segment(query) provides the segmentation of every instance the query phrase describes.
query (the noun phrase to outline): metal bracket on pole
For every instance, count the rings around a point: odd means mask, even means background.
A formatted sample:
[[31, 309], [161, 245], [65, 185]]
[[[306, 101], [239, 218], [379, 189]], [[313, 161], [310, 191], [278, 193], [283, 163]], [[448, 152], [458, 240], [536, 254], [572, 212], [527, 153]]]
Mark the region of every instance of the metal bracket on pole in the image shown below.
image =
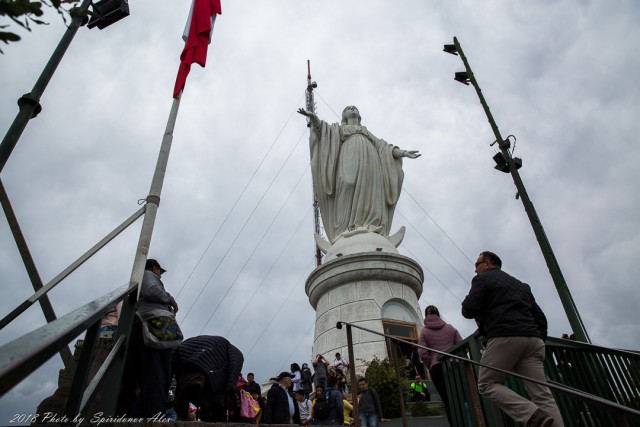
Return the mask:
[[42, 111], [42, 107], [38, 100], [32, 93], [28, 93], [19, 98], [17, 102], [20, 109], [26, 108], [30, 108], [32, 111], [30, 118], [34, 118]]
[[159, 206], [160, 202], [160, 196], [154, 195], [148, 195], [146, 199], [147, 204], [148, 203], [152, 203], [158, 206]]

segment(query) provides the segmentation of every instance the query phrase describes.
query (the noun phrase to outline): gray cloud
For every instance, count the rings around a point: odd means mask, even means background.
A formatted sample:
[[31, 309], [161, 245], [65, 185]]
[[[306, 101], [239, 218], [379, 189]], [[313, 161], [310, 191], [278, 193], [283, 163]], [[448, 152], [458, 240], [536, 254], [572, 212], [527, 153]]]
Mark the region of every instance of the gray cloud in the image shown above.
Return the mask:
[[[517, 135], [515, 155], [523, 158], [522, 175], [594, 344], [637, 349], [640, 333], [632, 320], [640, 301], [633, 289], [632, 269], [640, 256], [637, 151], [639, 88], [629, 76], [638, 68], [638, 6], [630, 1], [538, 2], [530, 4], [459, 2], [435, 5], [413, 0], [391, 8], [388, 2], [327, 2], [317, 7], [290, 0], [275, 5], [262, 2], [226, 2], [215, 29], [206, 69], [194, 66], [187, 80], [150, 252], [169, 269], [164, 281], [174, 294], [187, 282], [177, 301], [185, 311], [195, 303], [183, 325], [187, 335], [197, 335], [220, 303], [203, 333], [225, 335], [246, 354], [245, 372], [254, 371], [260, 381], [311, 357], [314, 313], [304, 293], [304, 281], [313, 268], [311, 189], [304, 119], [293, 112], [303, 104], [307, 59], [311, 60], [313, 79], [318, 81], [318, 114], [329, 121], [346, 105], [357, 104], [370, 131], [392, 143], [424, 153], [418, 161], [405, 161], [405, 190], [393, 228], [409, 228], [401, 252], [415, 257], [425, 270], [425, 288], [420, 304], [438, 304], [443, 315], [467, 335], [475, 326], [459, 314], [459, 301], [466, 295], [476, 253], [489, 248], [503, 255], [505, 270], [530, 283], [549, 319], [551, 336], [570, 330], [568, 322], [510, 176], [493, 170], [494, 138], [473, 89], [453, 82], [453, 72], [462, 70], [461, 59], [442, 53], [442, 45], [458, 35], [503, 135]], [[142, 0], [131, 5], [131, 16], [102, 31], [81, 29], [42, 98], [43, 112], [30, 123], [1, 175], [44, 281], [53, 277], [138, 208], [137, 201], [146, 196], [169, 111], [188, 1], [157, 7], [156, 1]], [[139, 230], [139, 222], [52, 292], [51, 300], [61, 315], [129, 281]], [[65, 28], [52, 14], [52, 25], [35, 29], [18, 44], [6, 47], [0, 70], [0, 129], [7, 129], [17, 111], [16, 100], [30, 89]], [[2, 310], [5, 314], [32, 293], [5, 220], [0, 222], [0, 269], [3, 273]], [[61, 364], [55, 357], [20, 386], [0, 399], [0, 417], [32, 410], [50, 392]], [[2, 344], [45, 322], [36, 306], [1, 333]], [[206, 247], [226, 216], [230, 217], [207, 253]], [[461, 249], [457, 250], [422, 210], [426, 211]]]

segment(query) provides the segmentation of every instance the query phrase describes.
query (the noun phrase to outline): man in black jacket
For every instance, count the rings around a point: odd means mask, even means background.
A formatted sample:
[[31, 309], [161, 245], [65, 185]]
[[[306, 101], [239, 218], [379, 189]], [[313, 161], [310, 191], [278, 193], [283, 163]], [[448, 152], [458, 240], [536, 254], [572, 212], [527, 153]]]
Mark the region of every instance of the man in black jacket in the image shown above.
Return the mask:
[[[502, 271], [500, 258], [494, 253], [486, 251], [480, 254], [475, 265], [476, 276], [473, 278], [470, 291], [462, 303], [462, 313], [465, 318], [475, 319], [481, 333], [487, 340], [486, 346], [481, 360], [482, 364], [514, 372], [544, 382], [545, 378], [543, 364], [545, 356], [544, 340], [547, 335], [547, 321], [545, 315], [537, 304], [528, 285]], [[505, 374], [491, 369], [480, 367], [478, 385], [480, 393], [487, 397], [514, 420], [528, 427], [563, 426], [563, 422], [553, 397], [548, 387], [525, 381], [525, 387], [532, 401], [526, 399], [505, 386]]]
[[278, 382], [273, 385], [267, 394], [267, 399], [262, 419], [262, 423], [267, 424], [290, 424], [292, 423], [299, 424], [299, 416], [298, 405], [288, 391], [292, 384], [292, 375], [288, 372], [281, 372], [277, 378]]

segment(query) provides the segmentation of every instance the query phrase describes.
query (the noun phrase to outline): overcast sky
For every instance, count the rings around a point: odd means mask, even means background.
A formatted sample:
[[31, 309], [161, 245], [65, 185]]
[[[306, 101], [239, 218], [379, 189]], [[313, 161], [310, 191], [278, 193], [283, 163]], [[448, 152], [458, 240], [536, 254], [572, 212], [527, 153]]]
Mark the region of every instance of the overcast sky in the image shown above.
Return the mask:
[[[417, 260], [426, 274], [420, 309], [432, 303], [466, 338], [476, 327], [460, 315], [460, 302], [467, 293], [477, 253], [489, 249], [502, 256], [504, 270], [529, 283], [548, 320], [552, 337], [569, 331], [568, 321], [511, 177], [493, 169], [494, 137], [474, 90], [453, 80], [454, 72], [464, 70], [460, 58], [442, 52], [442, 45], [459, 39], [503, 136], [513, 134], [517, 139], [514, 156], [523, 158], [522, 176], [593, 343], [618, 348], [639, 349], [640, 333], [637, 314], [640, 298], [632, 273], [640, 258], [639, 134], [640, 5], [631, 0], [587, 1], [408, 1], [297, 1], [223, 1], [223, 13], [216, 23], [206, 69], [193, 66], [182, 100], [150, 253], [168, 270], [162, 278], [181, 306], [178, 318], [187, 336], [203, 334], [224, 335], [245, 354], [244, 373], [253, 371], [261, 382], [296, 363], [310, 362], [315, 314], [304, 291], [305, 279], [315, 267], [307, 127], [295, 110], [302, 106], [309, 58], [316, 89], [317, 115], [333, 123], [346, 104], [359, 106], [363, 124], [375, 135], [403, 148], [421, 150], [422, 158], [404, 161], [404, 188], [392, 228], [408, 227], [400, 252]], [[42, 98], [43, 113], [30, 122], [1, 175], [43, 281], [49, 281], [135, 211], [147, 195], [171, 104], [189, 1], [138, 0], [130, 4], [131, 16], [104, 30], [81, 28]], [[5, 133], [17, 113], [17, 98], [30, 91], [65, 29], [60, 19], [49, 12], [49, 26], [35, 26], [0, 56], [0, 130]], [[140, 228], [140, 220], [49, 294], [59, 316], [128, 282]], [[0, 221], [1, 310], [2, 317], [33, 292], [4, 216]], [[14, 413], [31, 413], [40, 400], [53, 392], [62, 363], [58, 355], [0, 400], [0, 423], [6, 423]], [[35, 305], [0, 333], [0, 345], [45, 323], [39, 307]]]

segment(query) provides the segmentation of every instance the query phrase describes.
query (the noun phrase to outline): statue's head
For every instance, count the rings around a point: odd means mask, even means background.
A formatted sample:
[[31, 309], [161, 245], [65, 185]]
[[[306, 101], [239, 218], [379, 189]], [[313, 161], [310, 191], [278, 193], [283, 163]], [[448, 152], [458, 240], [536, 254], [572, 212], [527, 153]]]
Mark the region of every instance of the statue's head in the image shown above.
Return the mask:
[[350, 117], [357, 117], [358, 121], [358, 124], [361, 124], [361, 117], [357, 108], [358, 107], [352, 106], [349, 106], [345, 107], [342, 113], [342, 124], [346, 124], [347, 122], [347, 118]]

